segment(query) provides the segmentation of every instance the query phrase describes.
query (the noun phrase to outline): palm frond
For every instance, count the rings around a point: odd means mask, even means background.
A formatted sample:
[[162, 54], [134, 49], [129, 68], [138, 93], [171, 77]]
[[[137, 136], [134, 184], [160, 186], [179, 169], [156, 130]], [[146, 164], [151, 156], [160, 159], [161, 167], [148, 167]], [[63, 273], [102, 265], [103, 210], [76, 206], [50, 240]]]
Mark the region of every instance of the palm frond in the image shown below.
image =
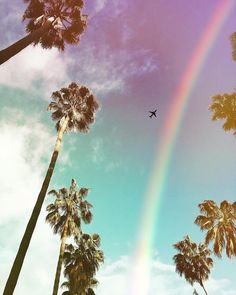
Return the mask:
[[201, 230], [208, 229], [210, 229], [212, 226], [214, 222], [215, 221], [211, 220], [213, 219], [207, 216], [200, 215], [195, 219], [194, 223], [198, 225], [199, 226]]
[[205, 243], [200, 243], [198, 246], [196, 243], [192, 242], [189, 236], [186, 236], [183, 240], [173, 245], [174, 247], [179, 253], [178, 253], [172, 257], [175, 263], [176, 268], [176, 272], [181, 276], [185, 277], [186, 281], [193, 285], [194, 281], [199, 283], [203, 280], [207, 280], [211, 269], [213, 265], [213, 261], [210, 257], [210, 251]]
[[40, 43], [43, 48], [50, 48], [55, 47], [60, 50], [64, 50], [66, 44], [78, 44], [81, 36], [83, 33], [87, 25], [87, 19], [86, 15], [82, 14], [81, 10], [85, 3], [81, 0], [77, 1], [69, 0], [66, 1], [62, 0], [57, 0], [57, 5], [55, 5], [55, 1], [48, 1], [30, 0], [26, 2], [29, 4], [23, 16], [23, 20], [27, 21], [26, 30], [29, 34], [30, 33], [38, 29], [45, 24], [47, 20], [53, 17], [54, 20], [51, 25], [45, 33], [34, 42], [36, 44]]
[[59, 193], [55, 190], [54, 189], [50, 191], [47, 193], [50, 195], [56, 196], [54, 197], [58, 198], [59, 197]]
[[218, 213], [218, 208], [216, 204], [213, 200], [205, 200], [204, 202], [198, 205], [198, 206], [200, 210], [200, 212], [201, 212], [208, 216], [209, 215], [214, 215]]
[[87, 87], [78, 85], [74, 82], [71, 82], [67, 88], [61, 88], [60, 91], [56, 91], [52, 93], [52, 101], [49, 105], [47, 109], [52, 110], [52, 119], [57, 121], [56, 127], [58, 131], [60, 127], [60, 120], [65, 117], [69, 118], [66, 131], [74, 131], [85, 132], [85, 133], [89, 131], [89, 126], [95, 122], [95, 112], [100, 107], [94, 96]]

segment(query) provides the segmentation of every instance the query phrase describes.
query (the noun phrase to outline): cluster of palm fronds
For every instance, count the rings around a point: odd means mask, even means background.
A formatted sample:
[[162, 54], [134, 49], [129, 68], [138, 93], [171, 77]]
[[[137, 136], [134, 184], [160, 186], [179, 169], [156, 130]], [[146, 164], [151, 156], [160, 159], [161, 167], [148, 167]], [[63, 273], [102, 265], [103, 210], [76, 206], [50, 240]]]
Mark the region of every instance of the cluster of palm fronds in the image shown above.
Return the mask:
[[[200, 283], [207, 295], [203, 282], [208, 279], [211, 269], [213, 266], [213, 261], [210, 256], [211, 252], [208, 247], [211, 242], [213, 243], [213, 253], [221, 259], [224, 248], [228, 258], [236, 257], [236, 202], [230, 203], [226, 200], [222, 201], [219, 207], [217, 205], [214, 200], [207, 200], [198, 205], [201, 213], [195, 220], [195, 224], [199, 226], [202, 231], [206, 231], [206, 235], [203, 243], [197, 244], [192, 242], [189, 236], [186, 236], [183, 241], [179, 242], [173, 246], [179, 253], [174, 256], [173, 258], [176, 265], [176, 272], [184, 276], [187, 281], [192, 285], [195, 283]], [[224, 131], [233, 131], [236, 136], [236, 92], [230, 94], [226, 93], [222, 95], [216, 95], [212, 97], [212, 103], [208, 108], [213, 112], [212, 117], [212, 121], [224, 119], [225, 121], [222, 127], [223, 127]], [[236, 60], [235, 49], [236, 51], [236, 32], [231, 37], [232, 44], [234, 50], [232, 58]], [[194, 294], [197, 294], [195, 289]]]
[[27, 21], [26, 28], [27, 36], [14, 43], [10, 46], [0, 51], [0, 64], [5, 62], [30, 44], [40, 44], [44, 48], [50, 48], [55, 47], [63, 51], [65, 48], [65, 44], [75, 45], [79, 43], [81, 35], [87, 26], [87, 15], [83, 15], [81, 11], [84, 5], [84, 0], [24, 0], [28, 5], [23, 15], [23, 21]]
[[[47, 207], [48, 214], [46, 219], [53, 228], [55, 233], [60, 233], [61, 237], [61, 244], [53, 290], [53, 295], [57, 295], [59, 286], [61, 270], [64, 262], [65, 266], [64, 273], [67, 281], [62, 285], [68, 289], [62, 294], [78, 295], [85, 294], [89, 295], [94, 294], [93, 288], [98, 283], [95, 277], [97, 271], [104, 258], [103, 252], [99, 249], [100, 245], [100, 238], [98, 234], [89, 235], [82, 232], [81, 226], [81, 222], [90, 223], [92, 219], [92, 214], [90, 210], [92, 206], [86, 199], [88, 188], [81, 188], [78, 192], [76, 189], [76, 181], [72, 179], [72, 183], [69, 189], [63, 188], [58, 191], [53, 190], [49, 193], [55, 196], [55, 202], [51, 204]], [[14, 291], [30, 242], [44, 201], [60, 150], [63, 134], [70, 131], [88, 132], [91, 124], [95, 122], [95, 115], [99, 105], [95, 97], [87, 87], [72, 82], [68, 86], [52, 93], [52, 101], [47, 108], [52, 111], [52, 119], [56, 121], [57, 137], [56, 141], [47, 172], [31, 216], [28, 223], [6, 284], [3, 295], [12, 295]], [[26, 28], [28, 35], [5, 49], [0, 51], [0, 64], [5, 62], [30, 44], [34, 45], [39, 44], [44, 48], [50, 48], [55, 47], [61, 50], [65, 50], [65, 44], [78, 44], [81, 36], [87, 25], [87, 15], [82, 14], [82, 9], [84, 5], [84, 0], [24, 0], [28, 5], [23, 15], [23, 21], [27, 21]], [[66, 239], [71, 236], [74, 236], [75, 244], [66, 245]]]
[[[203, 282], [208, 279], [211, 269], [213, 265], [213, 261], [210, 257], [211, 251], [207, 248], [212, 241], [213, 243], [213, 253], [218, 257], [222, 257], [222, 252], [225, 248], [226, 255], [230, 258], [236, 256], [236, 202], [231, 204], [225, 200], [221, 202], [220, 207], [212, 200], [208, 200], [198, 205], [202, 215], [199, 215], [194, 222], [203, 230], [207, 231], [204, 242], [198, 245], [190, 240], [189, 236], [185, 236], [184, 240], [174, 245], [175, 249], [180, 252], [173, 257], [176, 265], [176, 270], [181, 276], [184, 275], [186, 280], [192, 285], [194, 282], [198, 283], [203, 287], [206, 294], [207, 294]], [[226, 120], [222, 126], [225, 131], [233, 130], [235, 136], [236, 134], [236, 93], [226, 94], [220, 95], [216, 95], [212, 97], [213, 102], [208, 108], [213, 112], [212, 119], [213, 121], [223, 119]]]
[[236, 256], [236, 202], [231, 204], [225, 200], [221, 202], [220, 207], [212, 200], [205, 200], [204, 202], [198, 205], [201, 213], [195, 220], [195, 224], [199, 226], [201, 230], [207, 230], [204, 242], [197, 244], [192, 242], [189, 236], [187, 236], [181, 241], [173, 245], [174, 247], [179, 253], [173, 257], [176, 267], [176, 272], [180, 274], [180, 276], [184, 275], [185, 279], [192, 285], [195, 283], [199, 283], [207, 295], [207, 292], [204, 286], [203, 282], [209, 278], [210, 271], [213, 266], [213, 261], [211, 257], [211, 251], [208, 247], [211, 242], [213, 242], [213, 253], [218, 257], [222, 257], [222, 252], [225, 248], [226, 254], [229, 258]]
[[[64, 275], [69, 280], [61, 285], [69, 289], [62, 294], [66, 295], [95, 294], [92, 288], [98, 284], [97, 280], [95, 279], [95, 275], [100, 265], [104, 260], [103, 252], [99, 249], [100, 243], [100, 238], [98, 234], [88, 235], [90, 234], [84, 234], [81, 229], [81, 220], [86, 223], [90, 223], [92, 219], [92, 214], [90, 210], [92, 206], [86, 199], [88, 192], [88, 188], [81, 188], [78, 192], [76, 189], [76, 181], [72, 179], [71, 185], [69, 189], [63, 188], [57, 191], [53, 190], [48, 193], [51, 194], [55, 197], [55, 202], [47, 206], [48, 213], [45, 220], [52, 226], [54, 233], [59, 233], [61, 236], [61, 244], [57, 267], [53, 290], [53, 294], [57, 294], [59, 285], [62, 265], [64, 261], [65, 267]], [[73, 236], [75, 241], [75, 244], [66, 245], [66, 238]]]
[[72, 44], [77, 44], [80, 40], [80, 36], [83, 32], [86, 27], [87, 20], [87, 16], [82, 14], [81, 10], [84, 4], [82, 0], [68, 0], [70, 1], [46, 0], [42, 1], [38, 0], [25, 0], [25, 2], [29, 3], [27, 8], [23, 16], [23, 20], [28, 22], [26, 28], [27, 33], [32, 33], [39, 29], [51, 18], [52, 25], [50, 26], [48, 30], [33, 42], [35, 45], [39, 43], [41, 44], [43, 48], [49, 48], [56, 47], [61, 50], [64, 50], [65, 46], [65, 43]]

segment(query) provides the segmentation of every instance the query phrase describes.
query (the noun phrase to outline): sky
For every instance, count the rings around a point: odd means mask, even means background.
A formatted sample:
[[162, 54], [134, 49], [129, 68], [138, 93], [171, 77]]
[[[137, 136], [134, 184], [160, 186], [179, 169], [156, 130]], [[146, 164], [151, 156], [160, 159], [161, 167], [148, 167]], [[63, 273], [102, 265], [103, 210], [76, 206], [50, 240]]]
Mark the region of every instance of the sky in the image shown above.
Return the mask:
[[[72, 177], [76, 179], [79, 186], [91, 188], [88, 199], [93, 205], [93, 222], [83, 227], [84, 232], [97, 233], [101, 236], [101, 246], [105, 256], [105, 262], [97, 275], [100, 284], [96, 290], [97, 295], [149, 295], [153, 294], [170, 295], [191, 295], [195, 287], [199, 294], [204, 294], [197, 284], [194, 288], [176, 273], [172, 258], [175, 253], [172, 245], [188, 234], [198, 244], [205, 236], [193, 222], [199, 213], [198, 204], [207, 199], [212, 199], [218, 204], [225, 199], [232, 203], [235, 199], [236, 161], [236, 140], [232, 133], [225, 133], [221, 127], [222, 122], [212, 122], [208, 107], [212, 96], [218, 93], [233, 92], [235, 88], [236, 63], [232, 60], [229, 37], [236, 29], [235, 21], [236, 5], [230, 0], [145, 0], [99, 0], [86, 1], [84, 11], [89, 17], [88, 25], [79, 45], [67, 48], [63, 53], [55, 49], [45, 50], [38, 46], [30, 46], [8, 61], [0, 67], [0, 203], [0, 293], [4, 286], [26, 225], [42, 183], [56, 138], [56, 131], [47, 108], [52, 92], [66, 86], [73, 81], [90, 88], [102, 107], [96, 114], [96, 121], [88, 134], [69, 133], [64, 136], [62, 148], [49, 189], [69, 187]], [[59, 237], [54, 235], [49, 225], [45, 223], [46, 207], [53, 199], [47, 196], [14, 294], [51, 294], [60, 244]], [[191, 82], [179, 123], [173, 128], [171, 145], [165, 145], [165, 131], [168, 124], [175, 123], [171, 110], [175, 111], [175, 97], [187, 68], [193, 61], [194, 55], [216, 12], [229, 7], [211, 41], [203, 43], [203, 50], [208, 49], [203, 59], [199, 59], [199, 68]], [[25, 26], [21, 19], [26, 6], [22, 0], [0, 0], [0, 44], [2, 49], [25, 35]], [[235, 258], [230, 260], [223, 256], [222, 260], [214, 257], [214, 267], [206, 286], [210, 295], [236, 295], [235, 269], [236, 265]], [[157, 118], [149, 118], [149, 111], [157, 108]], [[166, 160], [160, 157], [166, 148], [169, 152]], [[161, 193], [157, 194], [157, 183], [161, 183]], [[146, 214], [148, 205], [153, 210]], [[146, 229], [144, 218], [149, 221]], [[155, 190], [150, 190], [152, 183]]]

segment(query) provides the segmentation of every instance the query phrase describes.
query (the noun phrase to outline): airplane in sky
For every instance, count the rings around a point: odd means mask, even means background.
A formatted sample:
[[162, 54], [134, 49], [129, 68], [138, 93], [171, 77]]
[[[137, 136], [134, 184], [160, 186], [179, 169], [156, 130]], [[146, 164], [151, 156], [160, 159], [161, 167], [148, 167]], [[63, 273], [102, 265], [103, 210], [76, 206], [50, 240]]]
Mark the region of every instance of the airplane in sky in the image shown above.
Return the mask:
[[151, 119], [154, 115], [156, 118], [156, 115], [157, 109], [153, 111], [150, 111], [148, 112], [152, 114], [150, 115], [149, 116]]

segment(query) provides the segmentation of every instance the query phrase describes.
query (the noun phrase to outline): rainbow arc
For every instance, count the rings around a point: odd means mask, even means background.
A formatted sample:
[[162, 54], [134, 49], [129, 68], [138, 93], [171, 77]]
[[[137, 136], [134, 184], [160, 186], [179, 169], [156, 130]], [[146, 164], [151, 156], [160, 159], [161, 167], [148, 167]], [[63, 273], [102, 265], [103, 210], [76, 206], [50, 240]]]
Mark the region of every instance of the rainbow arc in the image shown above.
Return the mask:
[[180, 129], [182, 120], [184, 116], [190, 96], [211, 49], [217, 37], [229, 15], [234, 5], [234, 0], [223, 0], [218, 2], [209, 20], [205, 30], [201, 35], [185, 69], [176, 90], [169, 109], [161, 136], [154, 161], [153, 172], [148, 185], [144, 202], [142, 217], [139, 232], [136, 251], [133, 260], [133, 267], [128, 289], [128, 295], [148, 295], [153, 293], [149, 290], [150, 268], [151, 257], [152, 257], [155, 227], [162, 200], [164, 196], [165, 184], [168, 172], [169, 164], [178, 133]]

